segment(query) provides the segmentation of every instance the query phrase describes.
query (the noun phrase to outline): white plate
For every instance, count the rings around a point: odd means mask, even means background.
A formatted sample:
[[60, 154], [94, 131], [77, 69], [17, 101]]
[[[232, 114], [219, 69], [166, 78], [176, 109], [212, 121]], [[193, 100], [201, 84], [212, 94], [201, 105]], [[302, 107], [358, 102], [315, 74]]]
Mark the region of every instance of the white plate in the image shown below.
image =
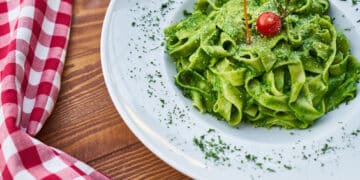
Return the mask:
[[[360, 134], [355, 131], [360, 129], [360, 97], [328, 114], [317, 122], [314, 126], [307, 130], [294, 130], [255, 128], [245, 125], [234, 128], [208, 115], [201, 114], [192, 108], [190, 100], [184, 97], [181, 92], [174, 84], [175, 66], [164, 51], [163, 40], [163, 28], [180, 19], [184, 9], [191, 10], [195, 0], [178, 1], [166, 0], [112, 0], [107, 12], [102, 32], [101, 49], [102, 66], [106, 84], [112, 99], [118, 111], [126, 123], [139, 139], [154, 153], [173, 167], [190, 176], [199, 179], [287, 179], [291, 177], [295, 179], [357, 179], [360, 159]], [[331, 16], [336, 18], [335, 23], [338, 30], [343, 30], [350, 39], [353, 54], [360, 60], [360, 51], [356, 43], [360, 42], [360, 14], [359, 5], [353, 6], [350, 1], [332, 0], [331, 5]], [[206, 153], [222, 150], [224, 153], [218, 153], [220, 160], [205, 159]], [[205, 153], [193, 142], [194, 138], [201, 139], [201, 135], [205, 144]], [[214, 147], [210, 145], [211, 139], [216, 142]]]

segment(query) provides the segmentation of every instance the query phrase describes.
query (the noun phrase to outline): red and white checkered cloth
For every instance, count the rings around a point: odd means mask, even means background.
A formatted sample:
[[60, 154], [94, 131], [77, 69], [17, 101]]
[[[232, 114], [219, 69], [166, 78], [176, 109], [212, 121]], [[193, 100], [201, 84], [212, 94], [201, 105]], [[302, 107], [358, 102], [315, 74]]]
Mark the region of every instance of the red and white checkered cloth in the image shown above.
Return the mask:
[[72, 0], [0, 0], [0, 92], [1, 96], [0, 101], [1, 106], [0, 111], [0, 179], [97, 179], [106, 179], [108, 178], [82, 162], [77, 160], [62, 152], [46, 145], [33, 138], [40, 130], [53, 109], [59, 91], [61, 74], [63, 68], [70, 28], [72, 5]]

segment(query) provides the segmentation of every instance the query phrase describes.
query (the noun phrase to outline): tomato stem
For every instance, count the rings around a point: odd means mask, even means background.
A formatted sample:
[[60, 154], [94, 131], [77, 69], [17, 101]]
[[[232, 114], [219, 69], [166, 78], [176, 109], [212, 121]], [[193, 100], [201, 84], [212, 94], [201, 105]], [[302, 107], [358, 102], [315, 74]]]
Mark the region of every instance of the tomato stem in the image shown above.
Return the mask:
[[288, 12], [288, 8], [290, 1], [291, 0], [286, 0], [285, 3], [285, 11], [286, 15]]
[[275, 5], [278, 11], [279, 15], [283, 18], [284, 18], [290, 14], [289, 6], [290, 2], [290, 0], [285, 0], [285, 6], [281, 5], [282, 4], [277, 1], [277, 0], [273, 0], [273, 2]]
[[251, 37], [251, 32], [249, 26], [249, 20], [247, 10], [247, 0], [242, 0], [244, 1], [243, 3], [244, 9], [244, 13], [246, 28], [246, 41], [248, 45], [249, 43], [249, 46], [252, 42]]

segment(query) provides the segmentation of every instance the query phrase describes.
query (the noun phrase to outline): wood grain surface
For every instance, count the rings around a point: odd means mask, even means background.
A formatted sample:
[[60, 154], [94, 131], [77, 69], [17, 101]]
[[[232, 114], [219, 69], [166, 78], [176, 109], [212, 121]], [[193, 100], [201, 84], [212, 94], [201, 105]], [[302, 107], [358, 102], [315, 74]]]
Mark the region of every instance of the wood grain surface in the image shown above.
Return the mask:
[[40, 140], [49, 145], [57, 148], [85, 162], [113, 179], [189, 179], [172, 168], [158, 158], [147, 149], [132, 133], [125, 124], [115, 109], [107, 92], [102, 73], [100, 59], [100, 39], [103, 20], [109, 0], [73, 0], [73, 17], [71, 33], [67, 56], [62, 79], [62, 84], [56, 107], [51, 116], [38, 136]]

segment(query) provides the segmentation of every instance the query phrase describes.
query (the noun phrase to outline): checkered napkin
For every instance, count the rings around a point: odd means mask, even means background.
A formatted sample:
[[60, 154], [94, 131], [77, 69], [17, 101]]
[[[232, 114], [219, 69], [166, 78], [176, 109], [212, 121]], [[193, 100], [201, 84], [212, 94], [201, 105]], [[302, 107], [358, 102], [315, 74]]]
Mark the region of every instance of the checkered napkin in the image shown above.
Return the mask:
[[0, 0], [0, 102], [1, 106], [0, 111], [0, 179], [97, 179], [107, 179], [105, 176], [83, 163], [58, 150], [48, 146], [33, 138], [40, 130], [53, 109], [60, 87], [60, 80], [64, 62], [65, 52], [69, 35], [71, 18], [72, 0]]

